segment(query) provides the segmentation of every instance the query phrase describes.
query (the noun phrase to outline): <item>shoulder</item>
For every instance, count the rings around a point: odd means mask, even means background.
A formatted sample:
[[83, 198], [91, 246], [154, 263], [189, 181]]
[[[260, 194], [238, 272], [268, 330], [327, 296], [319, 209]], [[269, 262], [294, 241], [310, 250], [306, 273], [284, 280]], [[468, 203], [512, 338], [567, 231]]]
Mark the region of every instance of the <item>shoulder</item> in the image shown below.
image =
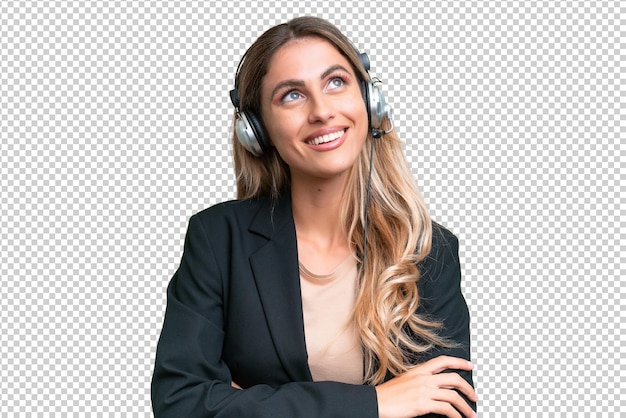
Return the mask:
[[430, 252], [420, 264], [420, 270], [425, 278], [434, 279], [440, 276], [442, 272], [458, 266], [459, 264], [459, 242], [457, 236], [448, 229], [434, 221], [432, 224], [432, 243]]
[[194, 214], [193, 217], [202, 219], [203, 221], [216, 220], [224, 220], [228, 218], [239, 216], [244, 216], [248, 214], [253, 217], [257, 212], [263, 201], [259, 199], [247, 199], [243, 200], [231, 200], [222, 202], [206, 208]]
[[458, 252], [458, 246], [459, 244], [457, 236], [448, 229], [441, 225], [433, 221], [432, 224], [432, 244], [431, 255], [438, 255], [444, 252], [450, 252], [448, 251]]
[[220, 234], [238, 235], [246, 231], [270, 238], [285, 227], [293, 224], [290, 196], [284, 196], [278, 199], [266, 198], [256, 198], [226, 201], [207, 208], [193, 215], [190, 220], [190, 228], [199, 225], [204, 231]]
[[429, 314], [439, 318], [452, 318], [465, 311], [461, 307], [464, 302], [461, 297], [461, 268], [460, 264], [458, 239], [451, 231], [438, 224], [433, 223], [432, 247], [429, 255], [420, 263], [419, 268], [421, 274], [418, 283], [421, 301], [421, 309]]
[[236, 235], [247, 229], [255, 215], [258, 212], [260, 203], [253, 200], [230, 200], [213, 205], [202, 210], [194, 214], [189, 218], [188, 225], [188, 236], [195, 236], [202, 237], [211, 241], [229, 236]]

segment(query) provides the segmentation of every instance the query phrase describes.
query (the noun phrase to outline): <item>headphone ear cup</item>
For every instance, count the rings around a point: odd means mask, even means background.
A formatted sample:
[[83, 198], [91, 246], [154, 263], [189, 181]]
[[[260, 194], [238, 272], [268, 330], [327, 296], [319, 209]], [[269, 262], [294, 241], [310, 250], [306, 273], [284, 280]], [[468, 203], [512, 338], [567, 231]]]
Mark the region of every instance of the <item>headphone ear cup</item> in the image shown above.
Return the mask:
[[250, 123], [246, 112], [239, 112], [236, 117], [235, 126], [235, 133], [238, 140], [245, 149], [256, 156], [262, 155], [263, 151], [258, 142], [254, 129]]
[[268, 136], [260, 119], [252, 112], [248, 112], [248, 119], [250, 123], [253, 128], [256, 138], [261, 149], [263, 153], [268, 152], [271, 147], [271, 144]]
[[263, 155], [266, 150], [270, 147], [269, 141], [263, 127], [253, 113], [243, 111], [237, 114], [237, 118], [235, 124], [235, 132], [238, 139], [244, 148], [257, 157]]
[[368, 116], [370, 123], [370, 127], [374, 129], [378, 129], [381, 127], [384, 116], [388, 113], [388, 110], [381, 87], [371, 80], [366, 82], [366, 103], [368, 112]]

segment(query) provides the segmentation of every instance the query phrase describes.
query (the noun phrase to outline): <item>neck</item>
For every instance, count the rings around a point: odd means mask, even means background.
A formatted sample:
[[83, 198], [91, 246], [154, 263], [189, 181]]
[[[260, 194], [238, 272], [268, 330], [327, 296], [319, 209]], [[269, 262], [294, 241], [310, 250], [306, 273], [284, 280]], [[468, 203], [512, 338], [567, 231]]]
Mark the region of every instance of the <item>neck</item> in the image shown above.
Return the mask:
[[327, 234], [331, 231], [335, 233], [342, 228], [337, 228], [340, 224], [339, 213], [342, 197], [345, 187], [345, 181], [325, 181], [305, 182], [292, 180], [292, 185], [291, 189], [294, 218], [297, 227], [302, 231], [317, 231], [317, 234]]
[[296, 181], [292, 180], [292, 207], [297, 236], [300, 260], [307, 266], [319, 266], [315, 273], [322, 273], [326, 270], [332, 270], [337, 263], [349, 255], [350, 250], [340, 217], [340, 206], [346, 183], [345, 179], [338, 179], [327, 181]]

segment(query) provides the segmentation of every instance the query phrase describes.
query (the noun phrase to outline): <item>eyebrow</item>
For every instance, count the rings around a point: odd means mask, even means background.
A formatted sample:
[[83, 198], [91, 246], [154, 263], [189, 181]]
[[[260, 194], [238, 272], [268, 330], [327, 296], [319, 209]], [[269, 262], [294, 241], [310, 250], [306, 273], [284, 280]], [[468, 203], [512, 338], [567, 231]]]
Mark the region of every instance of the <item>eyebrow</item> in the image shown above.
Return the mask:
[[[287, 87], [301, 87], [305, 86], [305, 82], [302, 80], [293, 79], [289, 79], [280, 82], [274, 87], [269, 98], [273, 99], [277, 91]], [[337, 70], [341, 70], [349, 73], [349, 71], [343, 66], [339, 64], [335, 64], [330, 67], [323, 72], [320, 76], [320, 80], [322, 80]]]

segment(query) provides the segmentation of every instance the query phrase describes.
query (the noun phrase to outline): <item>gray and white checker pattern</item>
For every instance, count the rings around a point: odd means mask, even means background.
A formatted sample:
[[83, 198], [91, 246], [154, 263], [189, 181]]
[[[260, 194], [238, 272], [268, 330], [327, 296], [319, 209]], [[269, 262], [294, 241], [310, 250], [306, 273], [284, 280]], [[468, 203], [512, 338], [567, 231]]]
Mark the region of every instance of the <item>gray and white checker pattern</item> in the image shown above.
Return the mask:
[[0, 416], [150, 416], [149, 384], [165, 303], [165, 288], [179, 261], [188, 217], [199, 209], [235, 196], [228, 141], [232, 112], [228, 97], [237, 63], [245, 48], [266, 28], [297, 15], [312, 14], [332, 20], [372, 57], [373, 74], [383, 79], [385, 95], [394, 108], [397, 129], [407, 143], [407, 153], [435, 218], [460, 236], [465, 292], [472, 314], [473, 355], [480, 416], [616, 416], [626, 413], [624, 305], [624, 192], [623, 3], [616, 1], [391, 1], [371, 3], [341, 1], [292, 6], [292, 2], [40, 1], [0, 1], [0, 298]]

